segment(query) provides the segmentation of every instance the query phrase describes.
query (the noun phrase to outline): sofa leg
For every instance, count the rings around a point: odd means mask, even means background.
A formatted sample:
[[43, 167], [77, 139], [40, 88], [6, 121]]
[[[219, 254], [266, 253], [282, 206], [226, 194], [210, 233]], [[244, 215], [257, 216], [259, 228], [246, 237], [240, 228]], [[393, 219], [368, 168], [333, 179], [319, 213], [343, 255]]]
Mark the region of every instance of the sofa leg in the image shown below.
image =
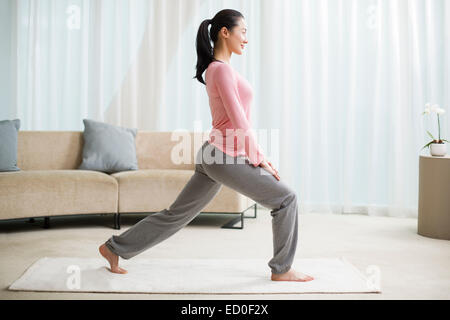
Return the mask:
[[119, 230], [120, 228], [120, 213], [115, 213], [114, 216], [114, 229], [115, 229]]
[[44, 217], [44, 228], [46, 229], [50, 228], [50, 217]]
[[256, 218], [257, 216], [257, 204], [255, 203], [253, 207], [254, 207], [254, 215], [252, 216], [246, 216], [246, 218]]
[[253, 207], [254, 209], [254, 215], [250, 216], [245, 216], [244, 214], [244, 218], [256, 218], [257, 216], [257, 204], [255, 203], [254, 205], [250, 207], [245, 210], [244, 211], [244, 212]]
[[[241, 216], [232, 219], [222, 226], [221, 228], [236, 229], [243, 229], [244, 227], [244, 215], [242, 211], [239, 215]], [[240, 219], [240, 226], [236, 227], [234, 226]]]

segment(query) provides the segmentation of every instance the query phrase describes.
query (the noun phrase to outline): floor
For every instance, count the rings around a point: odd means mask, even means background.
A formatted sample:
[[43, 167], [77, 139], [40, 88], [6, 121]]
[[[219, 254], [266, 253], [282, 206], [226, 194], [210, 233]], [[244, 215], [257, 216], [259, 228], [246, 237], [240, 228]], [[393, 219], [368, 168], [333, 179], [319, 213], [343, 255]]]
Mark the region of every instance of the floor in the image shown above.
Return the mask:
[[[113, 234], [119, 234], [146, 216], [136, 214], [124, 215], [121, 219], [121, 230], [113, 230], [113, 217], [99, 215], [51, 218], [51, 229], [44, 229], [42, 219], [37, 219], [33, 224], [22, 220], [0, 222], [0, 299], [172, 299], [222, 299], [226, 300], [241, 299], [284, 299], [450, 299], [450, 241], [428, 238], [417, 234], [417, 219], [409, 218], [377, 217], [353, 214], [337, 215], [336, 214], [299, 214], [299, 238], [296, 258], [329, 257], [345, 257], [365, 274], [370, 275], [370, 265], [376, 265], [381, 272], [381, 283], [382, 293], [350, 294], [283, 294], [265, 295], [137, 294], [18, 292], [7, 290], [8, 286], [19, 277], [37, 259], [46, 256], [100, 257], [97, 247]], [[260, 208], [256, 219], [245, 219], [245, 229], [223, 229], [219, 227], [229, 220], [231, 215], [201, 214], [188, 225], [168, 239], [140, 254], [139, 257], [178, 258], [265, 258], [269, 260], [272, 255], [272, 232], [270, 211]]]

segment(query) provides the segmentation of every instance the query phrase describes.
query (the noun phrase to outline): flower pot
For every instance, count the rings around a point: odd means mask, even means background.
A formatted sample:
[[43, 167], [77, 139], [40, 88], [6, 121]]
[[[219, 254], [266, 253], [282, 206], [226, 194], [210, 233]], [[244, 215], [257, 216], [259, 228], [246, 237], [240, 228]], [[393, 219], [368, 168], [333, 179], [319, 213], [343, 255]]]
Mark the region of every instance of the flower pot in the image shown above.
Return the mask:
[[446, 154], [446, 143], [432, 143], [430, 146], [430, 154], [433, 156], [445, 156]]

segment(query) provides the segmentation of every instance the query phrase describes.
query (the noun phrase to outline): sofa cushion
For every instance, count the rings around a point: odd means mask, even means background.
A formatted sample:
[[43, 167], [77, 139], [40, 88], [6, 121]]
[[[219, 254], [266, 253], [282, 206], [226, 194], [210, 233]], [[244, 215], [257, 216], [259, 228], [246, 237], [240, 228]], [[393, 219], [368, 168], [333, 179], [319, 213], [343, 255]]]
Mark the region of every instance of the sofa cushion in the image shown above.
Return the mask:
[[134, 128], [126, 128], [92, 120], [87, 119], [83, 119], [85, 130], [84, 128], [83, 137], [84, 140], [82, 162], [78, 169], [99, 171], [107, 173], [111, 173], [129, 170], [137, 170], [138, 166], [136, 152], [135, 138], [138, 130]]
[[[141, 169], [137, 171], [126, 171], [110, 175], [117, 179], [119, 184], [119, 213], [157, 212], [170, 207], [194, 173], [194, 170], [167, 169]], [[219, 192], [213, 199], [201, 212], [219, 212], [236, 213], [244, 211], [254, 203], [247, 197], [231, 189], [223, 185]]]
[[18, 171], [21, 169], [17, 167], [17, 154], [18, 132], [20, 128], [20, 119], [16, 119], [12, 120], [4, 120], [0, 121], [0, 172], [14, 171]]
[[[18, 134], [17, 157], [17, 165], [22, 170], [59, 170], [78, 169], [82, 161], [84, 140], [83, 135], [83, 131], [29, 131], [19, 130]], [[138, 130], [135, 138], [136, 150], [136, 155], [139, 169], [177, 169], [194, 170], [194, 157], [201, 146], [208, 138], [208, 132], [203, 133], [191, 132], [190, 142], [192, 146], [190, 162], [178, 164], [173, 162], [172, 157], [172, 153], [177, 150], [177, 146], [180, 142], [179, 134], [173, 134], [173, 132], [162, 132], [142, 130]]]
[[10, 219], [57, 215], [64, 215], [90, 213], [116, 213], [118, 204], [118, 181], [107, 174], [99, 172], [84, 170], [38, 170], [26, 171], [22, 170], [17, 172], [0, 172], [0, 219]]
[[18, 133], [18, 165], [21, 170], [76, 170], [82, 161], [83, 137], [83, 132], [79, 131], [28, 131], [20, 130]]
[[[208, 132], [190, 132], [182, 131], [162, 132], [146, 131], [140, 130], [136, 137], [136, 146], [139, 169], [170, 169], [191, 170], [195, 170], [195, 157], [204, 142], [208, 140]], [[181, 163], [175, 160], [181, 160], [188, 160]], [[185, 152], [180, 150], [186, 146]], [[159, 152], [151, 152], [156, 149]], [[186, 155], [183, 154], [187, 151]]]

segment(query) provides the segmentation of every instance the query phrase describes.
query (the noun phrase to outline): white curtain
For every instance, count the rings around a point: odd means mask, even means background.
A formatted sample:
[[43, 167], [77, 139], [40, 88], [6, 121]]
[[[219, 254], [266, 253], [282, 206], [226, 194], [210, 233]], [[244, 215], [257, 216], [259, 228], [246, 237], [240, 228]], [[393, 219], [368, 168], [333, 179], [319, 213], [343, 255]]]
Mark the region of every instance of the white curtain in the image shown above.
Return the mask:
[[437, 135], [437, 118], [421, 116], [425, 103], [437, 103], [448, 112], [441, 119], [441, 136], [449, 141], [450, 43], [450, 0], [245, 0], [227, 1], [191, 0], [10, 0], [1, 2], [2, 9], [10, 13], [1, 28], [6, 44], [2, 44], [2, 60], [9, 62], [0, 80], [12, 89], [2, 91], [0, 119], [21, 118], [23, 130], [83, 130], [82, 119], [89, 118], [144, 130], [211, 130], [211, 119], [205, 87], [194, 79], [196, 58], [195, 39], [199, 25], [204, 19], [211, 18], [221, 9], [230, 8], [238, 10], [245, 16], [249, 42], [241, 56], [232, 54], [231, 64], [254, 86], [255, 94], [252, 110], [252, 122], [263, 149], [279, 170], [280, 176], [298, 192], [300, 213], [350, 213], [402, 217], [417, 217], [418, 197], [418, 161], [421, 147], [429, 141], [426, 129]]

